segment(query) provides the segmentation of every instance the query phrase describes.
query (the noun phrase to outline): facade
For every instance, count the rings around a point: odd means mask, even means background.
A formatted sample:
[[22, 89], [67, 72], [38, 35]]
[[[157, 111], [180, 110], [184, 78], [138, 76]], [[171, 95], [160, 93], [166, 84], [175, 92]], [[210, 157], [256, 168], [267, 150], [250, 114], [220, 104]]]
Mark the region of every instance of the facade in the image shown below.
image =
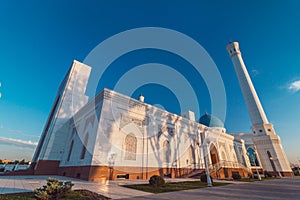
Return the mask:
[[246, 99], [252, 121], [254, 134], [246, 134], [234, 135], [226, 133], [223, 122], [216, 117], [206, 113], [197, 122], [192, 111], [185, 112], [180, 115], [174, 114], [145, 103], [143, 95], [136, 100], [112, 90], [104, 89], [89, 101], [85, 92], [91, 70], [92, 68], [75, 60], [59, 89], [55, 101], [33, 159], [32, 168], [34, 174], [60, 175], [88, 180], [117, 179], [148, 179], [155, 174], [168, 177], [188, 177], [205, 172], [205, 164], [212, 176], [220, 178], [231, 178], [235, 172], [245, 177], [252, 173], [253, 167], [272, 172], [280, 172], [284, 175], [289, 175], [289, 170], [286, 165], [287, 160], [278, 137], [275, 133], [272, 125], [268, 123], [253, 86], [245, 67], [241, 64], [242, 60], [239, 53], [231, 53], [239, 48], [234, 42], [227, 47], [236, 68], [244, 96], [250, 96]]

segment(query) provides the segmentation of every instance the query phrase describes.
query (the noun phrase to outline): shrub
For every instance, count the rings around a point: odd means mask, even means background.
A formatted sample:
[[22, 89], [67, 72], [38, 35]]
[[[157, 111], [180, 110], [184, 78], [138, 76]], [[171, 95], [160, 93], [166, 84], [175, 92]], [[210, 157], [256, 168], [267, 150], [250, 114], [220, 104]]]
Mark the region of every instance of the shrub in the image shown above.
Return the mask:
[[298, 167], [293, 167], [292, 170], [294, 174], [294, 176], [300, 176], [300, 168]]
[[71, 189], [74, 184], [73, 185], [71, 181], [60, 181], [56, 179], [52, 178], [49, 177], [47, 180], [47, 184], [41, 187], [34, 190], [35, 196], [37, 199], [42, 200], [56, 200], [60, 198], [63, 198]]
[[[206, 182], [207, 184], [207, 175], [208, 174], [204, 173], [200, 176], [200, 181], [202, 182]], [[211, 176], [210, 177], [212, 184], [213, 182], [213, 180]]]
[[299, 170], [295, 170], [293, 171], [295, 176], [300, 176], [300, 171]]
[[241, 175], [238, 173], [234, 173], [234, 171], [232, 174], [232, 178], [235, 180], [240, 180], [241, 179]]
[[149, 184], [154, 187], [157, 188], [163, 186], [165, 184], [165, 180], [160, 176], [156, 175], [153, 175], [149, 180]]

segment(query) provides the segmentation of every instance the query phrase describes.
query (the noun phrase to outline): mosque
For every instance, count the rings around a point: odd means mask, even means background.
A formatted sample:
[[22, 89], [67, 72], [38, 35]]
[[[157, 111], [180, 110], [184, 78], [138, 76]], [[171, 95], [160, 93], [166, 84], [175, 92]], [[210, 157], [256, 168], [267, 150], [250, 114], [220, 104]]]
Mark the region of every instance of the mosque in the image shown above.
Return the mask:
[[207, 170], [213, 177], [222, 178], [231, 178], [235, 173], [245, 177], [257, 172], [261, 174], [265, 171], [278, 176], [293, 176], [290, 166], [279, 137], [276, 133], [272, 124], [268, 121], [242, 58], [238, 42], [232, 42], [226, 47], [234, 66], [249, 113], [252, 124], [252, 134], [228, 134], [222, 121], [215, 116], [206, 113], [197, 121], [192, 111], [185, 112], [180, 115], [174, 114], [149, 104], [145, 103], [142, 95], [135, 99], [105, 88], [89, 101], [85, 93], [91, 71], [91, 67], [75, 60], [60, 86], [55, 100], [34, 155], [31, 167], [33, 175], [58, 175], [90, 180], [147, 179], [156, 174], [166, 177], [192, 177]]

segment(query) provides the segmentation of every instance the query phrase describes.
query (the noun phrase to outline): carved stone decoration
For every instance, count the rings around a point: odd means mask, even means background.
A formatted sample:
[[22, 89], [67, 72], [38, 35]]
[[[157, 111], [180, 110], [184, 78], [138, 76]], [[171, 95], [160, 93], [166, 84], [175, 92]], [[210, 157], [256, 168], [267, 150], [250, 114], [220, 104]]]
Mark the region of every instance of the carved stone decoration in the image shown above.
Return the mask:
[[159, 125], [158, 138], [164, 133], [167, 135], [165, 136], [168, 136], [173, 137], [175, 134], [175, 128], [169, 127], [165, 125]]

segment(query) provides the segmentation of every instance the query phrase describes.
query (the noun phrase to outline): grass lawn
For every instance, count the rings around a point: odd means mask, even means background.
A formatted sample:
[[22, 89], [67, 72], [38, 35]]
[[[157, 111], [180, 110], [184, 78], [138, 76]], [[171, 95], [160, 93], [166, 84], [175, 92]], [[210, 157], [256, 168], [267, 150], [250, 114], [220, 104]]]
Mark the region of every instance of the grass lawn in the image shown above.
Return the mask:
[[[148, 184], [144, 184], [126, 185], [121, 185], [124, 187], [139, 190], [146, 192], [157, 193], [169, 192], [176, 191], [194, 189], [203, 188], [207, 187], [207, 183], [205, 183], [198, 181], [183, 181], [185, 182], [180, 182], [166, 183], [165, 185], [160, 188], [155, 188], [153, 187]], [[213, 183], [213, 186], [221, 186], [229, 184], [230, 183]]]
[[[99, 194], [86, 190], [77, 190], [69, 192], [64, 198], [61, 199], [68, 200], [106, 200], [110, 198], [108, 198]], [[29, 193], [24, 193], [6, 194], [0, 194], [0, 200], [36, 200], [36, 199], [33, 192], [27, 192]]]

